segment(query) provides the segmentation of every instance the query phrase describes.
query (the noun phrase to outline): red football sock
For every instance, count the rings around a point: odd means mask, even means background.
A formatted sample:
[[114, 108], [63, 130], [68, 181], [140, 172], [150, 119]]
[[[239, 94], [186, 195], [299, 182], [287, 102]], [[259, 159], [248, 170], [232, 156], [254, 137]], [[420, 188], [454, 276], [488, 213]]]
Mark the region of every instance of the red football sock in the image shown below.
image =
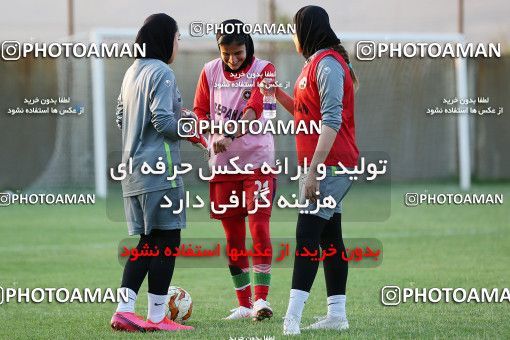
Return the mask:
[[252, 296], [251, 285], [249, 285], [244, 288], [240, 290], [236, 289], [236, 293], [239, 305], [247, 308], [251, 308], [252, 306]]
[[269, 286], [263, 285], [256, 285], [254, 286], [255, 294], [255, 301], [259, 299], [267, 300], [268, 290], [269, 292]]
[[[249, 270], [249, 259], [245, 256], [240, 256], [236, 258], [229, 258], [229, 267], [233, 280], [239, 305], [244, 307], [251, 308], [252, 304], [252, 295]], [[245, 250], [246, 226], [244, 217], [231, 217], [220, 220], [224, 228], [227, 241], [227, 247], [231, 249], [236, 249], [240, 251]]]
[[258, 256], [253, 258], [254, 283], [255, 301], [259, 299], [267, 300], [267, 297], [269, 289], [271, 276], [272, 247], [270, 237], [270, 216], [265, 214], [256, 214], [252, 215], [249, 215], [249, 225], [254, 245], [258, 244], [263, 253], [267, 249], [271, 250], [269, 253], [271, 256]]

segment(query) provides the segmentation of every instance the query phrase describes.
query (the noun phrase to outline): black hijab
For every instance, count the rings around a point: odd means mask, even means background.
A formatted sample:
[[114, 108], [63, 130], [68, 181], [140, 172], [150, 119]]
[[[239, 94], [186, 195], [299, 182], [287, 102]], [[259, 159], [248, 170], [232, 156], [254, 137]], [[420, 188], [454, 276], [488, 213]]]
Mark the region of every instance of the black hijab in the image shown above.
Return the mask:
[[145, 44], [146, 51], [145, 58], [158, 59], [167, 64], [173, 52], [173, 44], [176, 32], [178, 31], [178, 27], [176, 21], [171, 17], [163, 13], [158, 14], [154, 14], [148, 17], [138, 32], [136, 39], [136, 43], [140, 45]]
[[232, 44], [245, 45], [246, 49], [246, 57], [244, 61], [239, 68], [235, 71], [230, 69], [228, 65], [224, 63], [223, 64], [225, 71], [234, 73], [244, 69], [245, 67], [251, 63], [254, 55], [254, 44], [250, 34], [244, 33], [242, 26], [245, 24], [241, 21], [236, 19], [230, 19], [222, 22], [221, 24], [223, 27], [223, 32], [219, 31], [217, 32], [216, 37], [218, 47], [223, 44], [228, 45]]
[[294, 17], [294, 21], [297, 37], [303, 52], [303, 56], [307, 59], [314, 54], [318, 50], [338, 45], [340, 41], [332, 29], [329, 22], [329, 17], [326, 11], [322, 8], [318, 6], [305, 6], [296, 13]]

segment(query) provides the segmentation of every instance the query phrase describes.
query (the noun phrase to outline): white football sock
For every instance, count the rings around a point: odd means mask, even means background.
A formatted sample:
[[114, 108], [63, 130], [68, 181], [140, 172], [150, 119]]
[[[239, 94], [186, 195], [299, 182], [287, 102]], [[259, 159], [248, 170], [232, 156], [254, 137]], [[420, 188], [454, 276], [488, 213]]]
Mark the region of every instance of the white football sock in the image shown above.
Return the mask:
[[305, 291], [295, 289], [291, 289], [290, 296], [286, 317], [292, 316], [299, 321], [301, 320], [302, 314], [304, 307], [306, 301], [310, 293]]
[[345, 306], [346, 300], [346, 296], [344, 295], [335, 295], [327, 297], [328, 310], [327, 315], [329, 317], [341, 317], [345, 318], [346, 316]]
[[168, 295], [157, 295], [148, 293], [148, 314], [147, 318], [154, 323], [158, 323], [162, 321], [165, 316], [166, 306], [167, 299]]
[[126, 287], [122, 287], [118, 289], [119, 293], [120, 294], [118, 295], [125, 296], [127, 290], [128, 300], [129, 301], [125, 302], [124, 302], [122, 298], [120, 300], [116, 311], [119, 312], [134, 312], [135, 310], [135, 304], [137, 297], [137, 293], [136, 293], [132, 290]]

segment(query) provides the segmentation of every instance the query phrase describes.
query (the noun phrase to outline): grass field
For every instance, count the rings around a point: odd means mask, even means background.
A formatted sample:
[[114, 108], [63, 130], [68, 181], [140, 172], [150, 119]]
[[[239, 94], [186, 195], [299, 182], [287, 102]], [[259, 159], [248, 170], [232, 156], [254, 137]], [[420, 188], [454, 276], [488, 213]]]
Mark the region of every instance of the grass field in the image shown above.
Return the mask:
[[[385, 284], [406, 287], [500, 287], [510, 287], [510, 210], [506, 202], [499, 206], [422, 206], [411, 208], [403, 206], [404, 192], [456, 192], [455, 184], [416, 184], [412, 185], [393, 185], [391, 192], [391, 212], [388, 219], [378, 222], [344, 222], [343, 227], [345, 237], [377, 238], [383, 242], [384, 258], [381, 267], [369, 269], [353, 269], [349, 272], [347, 306], [350, 330], [340, 335], [333, 331], [304, 331], [301, 337], [314, 339], [339, 337], [352, 338], [510, 338], [510, 304], [407, 303], [396, 307], [384, 307], [380, 301], [380, 290]], [[116, 259], [118, 242], [127, 235], [125, 223], [108, 220], [104, 201], [98, 200], [94, 206], [12, 206], [0, 209], [0, 287], [105, 287], [117, 288], [123, 270]], [[19, 304], [13, 303], [0, 305], [0, 338], [26, 338], [214, 338], [275, 336], [282, 339], [282, 317], [285, 311], [290, 287], [291, 269], [274, 268], [270, 298], [276, 317], [260, 324], [249, 321], [226, 322], [221, 320], [236, 303], [227, 266], [209, 269], [177, 268], [172, 284], [182, 286], [191, 293], [194, 303], [193, 317], [189, 324], [197, 328], [194, 332], [183, 334], [136, 334], [114, 333], [109, 326], [109, 321], [116, 306], [112, 304]], [[326, 310], [324, 279], [320, 270], [304, 312], [303, 325], [310, 323], [315, 315], [323, 315]], [[191, 222], [183, 237], [222, 237], [222, 230], [215, 221], [207, 223]], [[293, 237], [295, 214], [290, 214], [272, 225], [272, 235], [276, 237]], [[476, 184], [473, 191], [501, 193], [510, 198], [510, 184]], [[137, 305], [137, 313], [146, 314], [146, 287], [144, 283]], [[345, 207], [344, 215], [353, 214], [362, 215], [366, 209], [351, 202]]]

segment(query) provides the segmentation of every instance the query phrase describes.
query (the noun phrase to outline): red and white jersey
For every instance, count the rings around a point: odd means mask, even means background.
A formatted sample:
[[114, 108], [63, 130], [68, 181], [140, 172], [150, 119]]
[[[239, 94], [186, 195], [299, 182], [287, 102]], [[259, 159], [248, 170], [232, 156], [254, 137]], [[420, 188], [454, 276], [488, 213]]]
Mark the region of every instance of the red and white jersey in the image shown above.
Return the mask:
[[[259, 81], [264, 78], [266, 72], [274, 73], [274, 66], [268, 62], [254, 57], [252, 62], [246, 69], [236, 73], [234, 78], [224, 71], [222, 59], [218, 58], [205, 64], [197, 89], [195, 100], [194, 110], [201, 119], [208, 119], [223, 123], [230, 120], [239, 120], [248, 108], [253, 108], [262, 124], [266, 121], [262, 116], [262, 97], [257, 86]], [[227, 151], [219, 154], [213, 154], [212, 145], [220, 136], [216, 135], [209, 136], [210, 156], [210, 164], [216, 166], [228, 166], [231, 158], [239, 156], [239, 160], [235, 163], [241, 167], [248, 163], [253, 164], [253, 169], [259, 169], [265, 161], [274, 167], [274, 143], [272, 134], [261, 134], [255, 135], [247, 134], [233, 140]], [[208, 100], [207, 107], [205, 102], [206, 96]]]

